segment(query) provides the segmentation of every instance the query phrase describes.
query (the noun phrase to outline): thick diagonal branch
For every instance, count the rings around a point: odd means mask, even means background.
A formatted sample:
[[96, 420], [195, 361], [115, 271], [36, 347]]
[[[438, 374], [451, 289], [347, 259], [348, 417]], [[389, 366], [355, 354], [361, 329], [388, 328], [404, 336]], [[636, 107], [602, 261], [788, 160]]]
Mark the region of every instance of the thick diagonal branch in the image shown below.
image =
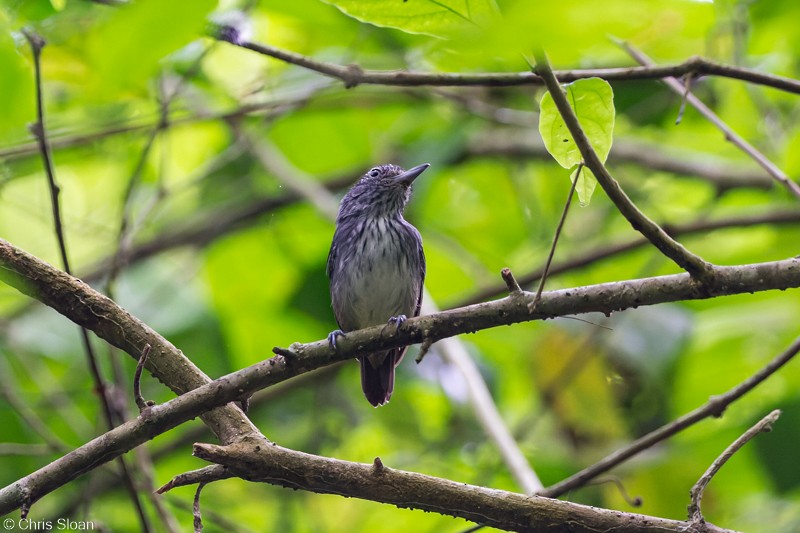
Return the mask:
[[[113, 301], [79, 280], [0, 239], [0, 280], [49, 306], [84, 328], [93, 331], [96, 335], [126, 352], [137, 361], [147, 344], [151, 344], [151, 351], [145, 368], [154, 376], [177, 394], [181, 394], [212, 381], [172, 344], [158, 333], [122, 308]], [[230, 405], [202, 416], [204, 421], [223, 443], [234, 442], [244, 435], [258, 431], [238, 408]]]
[[541, 76], [581, 155], [584, 163], [594, 174], [598, 182], [623, 216], [627, 219], [633, 228], [638, 231], [666, 256], [699, 280], [707, 281], [713, 272], [713, 266], [689, 251], [667, 234], [664, 230], [637, 208], [610, 174], [590, 143], [552, 70], [545, 53], [541, 51], [536, 54], [536, 71]]

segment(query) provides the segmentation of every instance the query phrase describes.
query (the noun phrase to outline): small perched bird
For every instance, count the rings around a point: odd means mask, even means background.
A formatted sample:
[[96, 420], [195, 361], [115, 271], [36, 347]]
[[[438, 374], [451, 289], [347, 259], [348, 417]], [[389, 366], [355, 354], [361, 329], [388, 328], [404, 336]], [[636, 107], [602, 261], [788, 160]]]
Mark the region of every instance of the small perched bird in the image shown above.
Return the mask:
[[[340, 329], [329, 333], [328, 340], [332, 347], [336, 348], [336, 338], [350, 331], [386, 323], [400, 327], [407, 317], [419, 316], [426, 266], [421, 237], [417, 229], [403, 218], [403, 211], [410, 198], [412, 183], [430, 164], [423, 164], [408, 170], [389, 164], [372, 168], [354, 185], [341, 201], [327, 265], [333, 311]], [[404, 357], [407, 347], [357, 356], [360, 362], [362, 389], [368, 401], [375, 407], [388, 403], [393, 391], [396, 367]]]

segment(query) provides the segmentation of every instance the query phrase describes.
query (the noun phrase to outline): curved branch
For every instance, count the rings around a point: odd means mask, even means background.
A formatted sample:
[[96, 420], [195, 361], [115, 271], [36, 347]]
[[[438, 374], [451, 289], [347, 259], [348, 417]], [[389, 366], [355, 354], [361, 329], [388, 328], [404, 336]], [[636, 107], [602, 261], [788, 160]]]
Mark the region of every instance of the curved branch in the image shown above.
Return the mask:
[[692, 488], [690, 492], [691, 498], [691, 503], [688, 508], [690, 521], [694, 524], [700, 524], [704, 522], [700, 507], [703, 494], [707, 486], [713, 477], [732, 456], [748, 442], [760, 433], [771, 431], [773, 425], [777, 420], [781, 414], [781, 410], [774, 410], [763, 418], [738, 438], [729, 446], [722, 453], [712, 464], [700, 478]]

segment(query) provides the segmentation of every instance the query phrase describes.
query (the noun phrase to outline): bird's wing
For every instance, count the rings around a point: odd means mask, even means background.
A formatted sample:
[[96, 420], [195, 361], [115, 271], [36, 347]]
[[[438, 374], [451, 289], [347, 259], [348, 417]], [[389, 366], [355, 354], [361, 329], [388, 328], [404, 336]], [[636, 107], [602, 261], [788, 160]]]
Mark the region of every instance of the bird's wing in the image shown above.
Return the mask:
[[335, 231], [332, 244], [328, 256], [326, 270], [326, 274], [330, 280], [332, 279], [335, 266], [336, 258], [336, 248], [333, 243], [335, 243], [336, 237], [336, 233]]
[[424, 282], [426, 274], [426, 261], [421, 237], [417, 230], [417, 237], [416, 241], [417, 245], [420, 263], [419, 264], [419, 283], [416, 307], [413, 316], [419, 316], [421, 308], [423, 293]]

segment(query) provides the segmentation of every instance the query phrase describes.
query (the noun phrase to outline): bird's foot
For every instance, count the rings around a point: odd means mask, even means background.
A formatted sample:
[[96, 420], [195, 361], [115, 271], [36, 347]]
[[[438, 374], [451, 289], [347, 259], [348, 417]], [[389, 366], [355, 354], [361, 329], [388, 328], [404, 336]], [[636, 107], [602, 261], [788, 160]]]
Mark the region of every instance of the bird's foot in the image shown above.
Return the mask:
[[407, 316], [402, 314], [396, 316], [390, 317], [384, 329], [387, 327], [394, 325], [395, 327], [395, 331], [399, 330], [403, 323], [407, 320]]
[[337, 329], [328, 334], [327, 339], [330, 347], [335, 350], [337, 347], [336, 341], [337, 337], [346, 337], [346, 335], [341, 329]]

